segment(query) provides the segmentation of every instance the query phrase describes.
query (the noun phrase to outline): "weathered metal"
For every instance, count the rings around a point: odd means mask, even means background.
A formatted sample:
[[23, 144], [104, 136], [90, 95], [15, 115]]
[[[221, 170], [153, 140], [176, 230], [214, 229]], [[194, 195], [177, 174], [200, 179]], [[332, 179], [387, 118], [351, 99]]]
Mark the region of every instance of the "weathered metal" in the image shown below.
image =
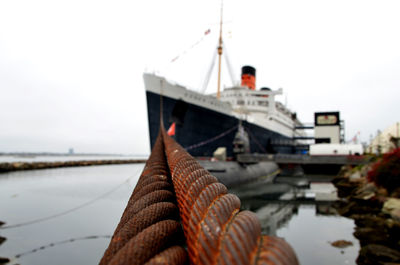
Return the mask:
[[147, 262], [150, 264], [185, 264], [187, 261], [187, 251], [183, 248], [184, 244], [183, 235], [179, 219], [178, 209], [164, 152], [164, 146], [160, 135], [145, 166], [117, 227], [106, 251], [99, 264], [143, 264]]
[[167, 265], [171, 264], [178, 265], [183, 265], [188, 263], [188, 259], [186, 250], [182, 247], [178, 246], [174, 246], [165, 250], [152, 258], [152, 259], [145, 263], [145, 265]]
[[286, 242], [278, 238], [261, 235], [261, 227], [258, 219], [255, 214], [249, 211], [240, 211], [240, 201], [238, 197], [228, 193], [228, 189], [206, 170], [178, 144], [161, 128], [159, 136], [123, 214], [100, 264], [185, 264], [189, 263], [194, 264], [281, 264], [294, 265], [298, 263], [295, 253]]
[[177, 143], [162, 130], [163, 139], [165, 150], [180, 214], [191, 264], [299, 264], [294, 252], [287, 243], [277, 237], [262, 236], [260, 222], [253, 212], [245, 211], [240, 212], [240, 200], [234, 194], [228, 194], [227, 188], [207, 171]]
[[179, 222], [172, 220], [163, 220], [148, 227], [131, 239], [114, 255], [113, 255], [108, 264], [116, 265], [117, 264], [143, 264], [169, 247], [180, 243], [181, 236], [179, 236], [180, 226]]

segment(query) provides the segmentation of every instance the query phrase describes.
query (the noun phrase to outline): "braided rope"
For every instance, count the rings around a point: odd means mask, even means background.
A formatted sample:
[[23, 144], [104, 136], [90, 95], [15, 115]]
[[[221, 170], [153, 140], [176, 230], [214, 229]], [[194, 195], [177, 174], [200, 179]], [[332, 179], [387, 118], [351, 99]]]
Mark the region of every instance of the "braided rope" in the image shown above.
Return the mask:
[[261, 226], [256, 215], [249, 211], [240, 211], [240, 201], [238, 197], [228, 193], [227, 188], [208, 172], [178, 144], [162, 130], [165, 150], [179, 209], [182, 224], [188, 250], [189, 259], [192, 264], [298, 264], [296, 256], [291, 247], [280, 238], [261, 235]]
[[188, 260], [186, 251], [183, 247], [184, 243], [181, 226], [179, 222], [179, 216], [174, 193], [169, 172], [163, 151], [164, 147], [160, 134], [154, 146], [151, 154], [146, 164], [134, 190], [128, 202], [124, 212], [108, 246], [100, 262], [101, 265], [114, 264], [186, 264]]
[[[249, 211], [240, 211], [240, 201], [238, 197], [228, 193], [228, 189], [206, 170], [178, 144], [161, 128], [154, 147], [123, 214], [100, 264], [185, 264], [189, 262], [193, 264], [267, 264], [294, 265], [298, 264], [297, 258], [292, 248], [283, 240], [279, 238], [261, 235], [261, 226], [256, 215]], [[187, 250], [183, 247], [186, 243]]]

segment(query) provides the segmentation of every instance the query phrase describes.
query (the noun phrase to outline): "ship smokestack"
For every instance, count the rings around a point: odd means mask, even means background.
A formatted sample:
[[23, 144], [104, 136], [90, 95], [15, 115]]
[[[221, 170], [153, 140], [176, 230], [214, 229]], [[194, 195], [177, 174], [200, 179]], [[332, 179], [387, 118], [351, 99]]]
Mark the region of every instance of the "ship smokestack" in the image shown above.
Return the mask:
[[256, 70], [254, 67], [250, 66], [244, 66], [242, 67], [241, 84], [242, 86], [246, 86], [250, 88], [251, 90], [255, 90], [256, 86]]

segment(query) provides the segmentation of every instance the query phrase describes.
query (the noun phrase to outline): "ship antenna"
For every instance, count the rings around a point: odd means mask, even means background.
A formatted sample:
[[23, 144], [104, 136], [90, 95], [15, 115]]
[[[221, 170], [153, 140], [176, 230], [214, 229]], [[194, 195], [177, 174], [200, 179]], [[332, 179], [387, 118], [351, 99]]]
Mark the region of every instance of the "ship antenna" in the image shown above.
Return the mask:
[[220, 25], [220, 29], [219, 44], [217, 49], [218, 51], [219, 62], [218, 71], [218, 82], [217, 99], [221, 98], [220, 97], [220, 92], [221, 74], [221, 59], [223, 50], [222, 31], [222, 27], [223, 9], [223, 1], [221, 0], [221, 10]]

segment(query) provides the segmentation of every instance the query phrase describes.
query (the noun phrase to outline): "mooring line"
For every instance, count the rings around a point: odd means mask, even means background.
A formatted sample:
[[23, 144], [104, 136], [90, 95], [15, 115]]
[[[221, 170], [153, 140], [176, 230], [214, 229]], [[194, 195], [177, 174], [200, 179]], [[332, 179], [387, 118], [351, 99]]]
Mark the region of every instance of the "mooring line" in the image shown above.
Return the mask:
[[94, 203], [99, 200], [107, 196], [115, 191], [125, 184], [129, 182], [131, 178], [138, 175], [140, 169], [136, 169], [136, 172], [129, 177], [123, 182], [112, 189], [106, 192], [95, 198], [77, 206], [59, 213], [52, 215], [20, 223], [2, 226], [0, 226], [0, 230], [5, 229], [15, 228], [42, 222], [62, 216], [82, 208]]
[[15, 255], [14, 258], [19, 258], [26, 255], [35, 253], [42, 250], [59, 245], [70, 243], [77, 241], [87, 240], [94, 239], [98, 239], [102, 238], [109, 239], [111, 238], [111, 235], [92, 235], [90, 236], [74, 238], [71, 238], [69, 239], [56, 242], [53, 242], [49, 244], [41, 246], [25, 252], [20, 253]]

